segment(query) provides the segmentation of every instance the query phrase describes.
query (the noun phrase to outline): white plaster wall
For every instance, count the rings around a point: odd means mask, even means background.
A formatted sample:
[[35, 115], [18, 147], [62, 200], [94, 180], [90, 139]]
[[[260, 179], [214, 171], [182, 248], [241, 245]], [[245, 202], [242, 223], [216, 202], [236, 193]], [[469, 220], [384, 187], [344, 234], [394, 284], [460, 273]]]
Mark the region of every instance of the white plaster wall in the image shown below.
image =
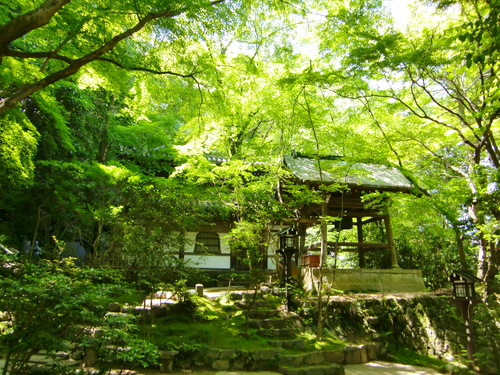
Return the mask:
[[[186, 232], [186, 236], [190, 242], [184, 250], [185, 254], [184, 258], [192, 261], [197, 264], [193, 267], [199, 268], [220, 269], [230, 269], [230, 258], [231, 250], [228, 242], [227, 233], [218, 233], [220, 239], [221, 249], [221, 255], [204, 255], [194, 254], [196, 236], [199, 232]], [[269, 270], [275, 270], [276, 266], [274, 256], [276, 245], [275, 243], [271, 242], [268, 248], [268, 255], [267, 266]]]
[[267, 264], [268, 270], [274, 270], [276, 269], [275, 258], [273, 257], [268, 257]]
[[194, 263], [194, 267], [197, 268], [220, 269], [230, 269], [230, 256], [228, 255], [209, 256], [197, 255], [190, 255], [186, 254], [184, 258], [190, 260]]

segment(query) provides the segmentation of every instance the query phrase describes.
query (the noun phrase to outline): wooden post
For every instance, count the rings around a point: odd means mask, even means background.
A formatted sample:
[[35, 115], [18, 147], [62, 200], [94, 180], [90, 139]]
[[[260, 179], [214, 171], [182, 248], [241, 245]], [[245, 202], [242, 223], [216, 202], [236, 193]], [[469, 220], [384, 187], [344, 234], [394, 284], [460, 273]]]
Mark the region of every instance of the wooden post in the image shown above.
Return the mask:
[[[361, 244], [364, 242], [363, 236], [362, 223], [362, 217], [358, 217], [356, 221], [357, 227], [358, 242]], [[366, 267], [364, 254], [365, 250], [363, 246], [361, 245], [358, 246], [359, 260], [359, 267], [362, 269]]]
[[302, 267], [302, 263], [303, 259], [302, 258], [304, 254], [305, 242], [306, 231], [306, 227], [304, 223], [298, 223], [299, 244], [299, 249], [297, 263], [298, 270], [300, 271]]
[[327, 223], [325, 218], [328, 214], [327, 205], [328, 207], [329, 196], [327, 196], [321, 206], [321, 214], [322, 216], [320, 230], [321, 228], [321, 250], [320, 269], [326, 265], [328, 253], [327, 247], [327, 243], [328, 239], [327, 238], [328, 234], [327, 229]]
[[472, 312], [473, 306], [479, 302], [478, 300], [460, 299], [452, 299], [451, 302], [456, 305], [460, 309], [462, 317], [465, 322], [465, 326], [467, 341], [467, 347], [468, 359], [476, 366], [475, 355], [475, 343], [472, 325]]
[[389, 247], [391, 264], [391, 268], [400, 268], [398, 264], [397, 254], [394, 241], [389, 215], [385, 215], [384, 218], [385, 229]]

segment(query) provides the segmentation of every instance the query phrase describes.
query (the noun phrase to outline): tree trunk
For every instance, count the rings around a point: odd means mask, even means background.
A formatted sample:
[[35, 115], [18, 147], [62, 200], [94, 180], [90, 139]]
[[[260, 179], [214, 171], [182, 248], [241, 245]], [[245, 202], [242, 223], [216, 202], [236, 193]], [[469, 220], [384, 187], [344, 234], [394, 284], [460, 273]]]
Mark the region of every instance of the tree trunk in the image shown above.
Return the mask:
[[462, 269], [464, 270], [468, 270], [468, 266], [465, 253], [464, 250], [462, 233], [461, 232], [456, 226], [453, 226], [454, 234], [455, 232], [455, 237], [459, 254]]
[[106, 110], [106, 115], [101, 128], [100, 135], [100, 139], [99, 156], [98, 161], [102, 164], [106, 164], [107, 158], [107, 150], [111, 143], [108, 142], [108, 133], [111, 116], [115, 114], [114, 108], [115, 98], [116, 97], [112, 96]]

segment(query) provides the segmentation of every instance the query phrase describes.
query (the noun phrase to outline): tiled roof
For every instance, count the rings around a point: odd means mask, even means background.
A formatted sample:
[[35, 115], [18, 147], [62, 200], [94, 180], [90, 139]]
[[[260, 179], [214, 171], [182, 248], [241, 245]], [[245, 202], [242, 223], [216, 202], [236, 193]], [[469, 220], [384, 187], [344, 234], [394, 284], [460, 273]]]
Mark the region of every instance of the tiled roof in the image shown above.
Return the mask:
[[[357, 163], [351, 163], [341, 160], [320, 160], [318, 165], [317, 159], [303, 157], [285, 156], [285, 163], [295, 177], [304, 182], [323, 183], [327, 184], [332, 183], [337, 183], [346, 184], [350, 186], [356, 186], [374, 188], [395, 191], [408, 191], [414, 187], [411, 183], [398, 169], [379, 164]], [[321, 168], [322, 173], [320, 174], [319, 164]]]

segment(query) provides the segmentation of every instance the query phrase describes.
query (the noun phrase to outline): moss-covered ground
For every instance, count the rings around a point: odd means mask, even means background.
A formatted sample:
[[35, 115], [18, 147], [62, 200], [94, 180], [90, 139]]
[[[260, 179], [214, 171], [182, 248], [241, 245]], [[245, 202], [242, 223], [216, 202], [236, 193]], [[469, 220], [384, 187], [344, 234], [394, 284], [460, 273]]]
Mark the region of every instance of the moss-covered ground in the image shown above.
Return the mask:
[[[140, 336], [157, 345], [160, 349], [171, 350], [178, 350], [186, 352], [195, 351], [204, 351], [212, 348], [223, 349], [236, 349], [240, 351], [263, 350], [273, 348], [269, 343], [269, 338], [258, 335], [256, 329], [248, 328], [244, 312], [236, 306], [235, 302], [230, 294], [214, 299], [210, 299], [194, 295], [186, 301], [170, 306], [166, 315], [157, 317], [151, 322], [139, 322]], [[397, 348], [389, 343], [388, 352], [390, 361], [406, 364], [431, 368], [444, 372], [449, 370], [449, 364], [439, 359], [424, 355], [418, 354], [414, 351], [401, 347]], [[315, 326], [301, 328], [296, 338], [300, 338], [306, 342], [306, 351], [333, 350], [340, 350], [349, 343], [341, 340], [327, 330], [324, 330], [323, 339], [317, 340], [315, 332]], [[266, 297], [268, 304], [268, 309], [272, 309], [283, 303], [280, 298], [271, 295]], [[138, 294], [125, 296], [118, 302], [123, 303], [136, 304], [142, 297]], [[287, 349], [284, 354], [293, 354], [294, 349]]]
[[[190, 348], [200, 350], [209, 348], [228, 349], [236, 349], [244, 351], [261, 350], [273, 347], [268, 343], [269, 338], [258, 335], [256, 329], [248, 328], [244, 312], [238, 308], [230, 297], [226, 296], [215, 299], [201, 298], [194, 295], [190, 301], [182, 302], [170, 307], [167, 315], [155, 318], [153, 323], [140, 323], [141, 335], [162, 349], [182, 349], [186, 350]], [[307, 350], [337, 350], [343, 348], [345, 344], [332, 335], [326, 335], [321, 342], [317, 340], [315, 335], [309, 327], [303, 327], [296, 337], [305, 340]], [[275, 308], [282, 302], [274, 296], [266, 297], [270, 309]]]

